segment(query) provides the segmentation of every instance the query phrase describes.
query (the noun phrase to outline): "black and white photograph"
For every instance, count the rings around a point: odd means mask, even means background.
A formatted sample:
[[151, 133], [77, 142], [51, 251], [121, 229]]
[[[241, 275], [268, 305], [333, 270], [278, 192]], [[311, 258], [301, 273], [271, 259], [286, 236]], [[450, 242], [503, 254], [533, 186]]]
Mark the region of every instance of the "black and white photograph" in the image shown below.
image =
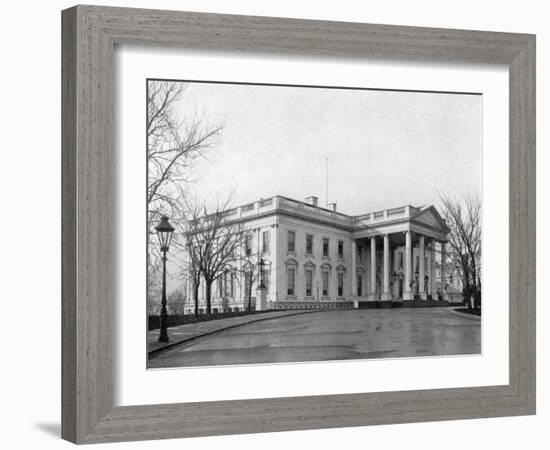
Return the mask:
[[388, 90], [351, 87], [278, 85], [189, 80], [147, 79], [144, 89], [146, 97], [147, 213], [147, 369], [159, 369], [183, 367], [288, 363], [386, 358], [481, 355], [482, 273], [482, 95], [474, 92], [451, 92]]
[[91, 445], [95, 449], [273, 450], [396, 449], [403, 450], [548, 449], [550, 392], [544, 370], [550, 368], [548, 286], [550, 245], [549, 172], [550, 70], [550, 28], [544, 2], [465, 1], [448, 5], [433, 0], [378, 2], [334, 2], [186, 0], [105, 0], [96, 4], [33, 0], [3, 4], [3, 174], [3, 293], [2, 449], [67, 450], [70, 445]]

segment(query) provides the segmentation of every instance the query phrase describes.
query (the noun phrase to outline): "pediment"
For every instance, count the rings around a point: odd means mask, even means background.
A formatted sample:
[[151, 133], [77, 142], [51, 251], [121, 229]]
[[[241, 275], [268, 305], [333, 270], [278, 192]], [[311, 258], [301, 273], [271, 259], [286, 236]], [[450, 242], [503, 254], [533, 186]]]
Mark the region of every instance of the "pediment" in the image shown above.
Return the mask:
[[448, 232], [448, 228], [444, 220], [439, 213], [435, 207], [433, 205], [425, 207], [418, 211], [411, 219], [420, 224], [428, 226], [435, 229], [439, 230], [443, 233]]
[[347, 271], [346, 270], [346, 267], [344, 265], [340, 264], [337, 266], [336, 267], [336, 271], [343, 272]]
[[299, 264], [297, 260], [293, 258], [290, 258], [286, 260], [285, 263], [286, 266], [298, 266], [298, 264]]

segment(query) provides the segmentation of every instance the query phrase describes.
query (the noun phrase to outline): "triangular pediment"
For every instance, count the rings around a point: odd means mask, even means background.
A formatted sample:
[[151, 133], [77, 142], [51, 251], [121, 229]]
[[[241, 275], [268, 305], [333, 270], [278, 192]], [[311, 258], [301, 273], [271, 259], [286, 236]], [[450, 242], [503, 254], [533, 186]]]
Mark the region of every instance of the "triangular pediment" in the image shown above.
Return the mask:
[[421, 208], [411, 219], [420, 224], [426, 225], [432, 228], [437, 229], [444, 233], [448, 232], [448, 228], [444, 220], [434, 206], [432, 205], [425, 207]]

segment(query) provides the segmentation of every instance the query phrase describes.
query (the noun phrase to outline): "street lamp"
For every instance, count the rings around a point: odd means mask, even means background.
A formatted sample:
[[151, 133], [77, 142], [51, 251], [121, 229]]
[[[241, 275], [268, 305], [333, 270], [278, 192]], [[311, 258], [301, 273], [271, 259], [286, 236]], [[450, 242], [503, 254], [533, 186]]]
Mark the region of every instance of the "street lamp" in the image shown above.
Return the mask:
[[166, 287], [166, 254], [169, 249], [174, 229], [168, 221], [168, 216], [162, 216], [159, 225], [154, 229], [156, 229], [160, 244], [160, 249], [162, 253], [163, 269], [162, 297], [161, 302], [160, 327], [160, 332], [158, 342], [168, 342], [169, 340], [167, 330]]
[[258, 264], [260, 271], [260, 283], [259, 288], [261, 289], [265, 289], [265, 270], [264, 272], [265, 264], [263, 258], [261, 258]]

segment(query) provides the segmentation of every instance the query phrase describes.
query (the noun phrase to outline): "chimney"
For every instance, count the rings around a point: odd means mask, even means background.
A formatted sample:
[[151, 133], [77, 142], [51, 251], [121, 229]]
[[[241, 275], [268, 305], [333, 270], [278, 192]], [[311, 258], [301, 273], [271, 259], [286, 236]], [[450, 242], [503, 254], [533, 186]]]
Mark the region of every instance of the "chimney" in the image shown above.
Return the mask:
[[327, 208], [335, 212], [337, 211], [337, 206], [336, 202], [331, 202], [333, 203], [328, 203]]
[[318, 206], [318, 197], [314, 196], [308, 196], [310, 197], [306, 197], [305, 202], [313, 205], [314, 206]]

